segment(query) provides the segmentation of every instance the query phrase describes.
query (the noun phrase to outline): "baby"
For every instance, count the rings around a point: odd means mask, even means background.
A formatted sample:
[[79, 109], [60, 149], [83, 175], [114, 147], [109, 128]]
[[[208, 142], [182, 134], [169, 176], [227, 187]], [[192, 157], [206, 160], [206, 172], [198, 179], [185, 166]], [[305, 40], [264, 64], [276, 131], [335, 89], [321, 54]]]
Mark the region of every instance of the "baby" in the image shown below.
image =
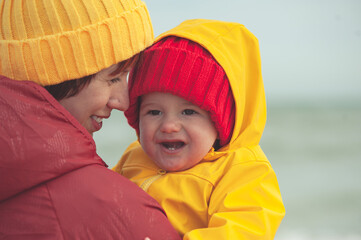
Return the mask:
[[273, 239], [285, 212], [275, 173], [259, 145], [266, 119], [266, 109], [264, 89], [261, 75], [259, 49], [257, 39], [241, 24], [208, 20], [189, 20], [158, 37], [156, 43], [142, 53], [141, 60], [131, 74], [129, 80], [130, 107], [125, 113], [129, 123], [137, 132], [139, 141], [132, 143], [114, 169], [140, 186], [160, 203], [166, 212], [170, 221], [184, 239]]

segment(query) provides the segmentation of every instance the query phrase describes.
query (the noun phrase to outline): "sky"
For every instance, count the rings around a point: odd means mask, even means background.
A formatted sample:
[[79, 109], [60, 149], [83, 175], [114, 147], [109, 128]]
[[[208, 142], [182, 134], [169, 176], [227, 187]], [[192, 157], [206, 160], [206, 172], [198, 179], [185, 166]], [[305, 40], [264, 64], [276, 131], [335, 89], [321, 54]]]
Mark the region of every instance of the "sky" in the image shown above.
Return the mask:
[[306, 0], [299, 1], [285, 0], [276, 0], [272, 1], [266, 0], [221, 0], [145, 0], [152, 20], [155, 36], [176, 26], [187, 19], [202, 18], [242, 23], [258, 38], [260, 45], [263, 77], [266, 91], [267, 99], [272, 102], [291, 102], [295, 101], [316, 102], [341, 101], [361, 103], [361, 0], [320, 0], [316, 1]]

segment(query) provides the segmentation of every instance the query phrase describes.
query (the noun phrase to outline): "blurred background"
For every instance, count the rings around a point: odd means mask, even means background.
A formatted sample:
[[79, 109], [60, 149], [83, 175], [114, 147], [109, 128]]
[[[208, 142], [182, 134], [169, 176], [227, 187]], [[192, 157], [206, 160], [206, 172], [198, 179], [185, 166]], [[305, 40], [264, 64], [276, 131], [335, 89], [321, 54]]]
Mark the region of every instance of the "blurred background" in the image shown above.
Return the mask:
[[[187, 19], [202, 18], [236, 22], [242, 23], [258, 38], [261, 52], [263, 77], [266, 92], [268, 109], [268, 118], [261, 145], [277, 174], [282, 195], [287, 212], [276, 236], [275, 240], [361, 240], [361, 71], [361, 0], [305, 0], [301, 1], [283, 0], [266, 1], [236, 0], [145, 0], [151, 15], [155, 36], [174, 27]], [[94, 135], [99, 154], [110, 167], [114, 166], [129, 143], [137, 139], [134, 131], [128, 126], [122, 113], [113, 111], [111, 119], [104, 121], [103, 130]]]

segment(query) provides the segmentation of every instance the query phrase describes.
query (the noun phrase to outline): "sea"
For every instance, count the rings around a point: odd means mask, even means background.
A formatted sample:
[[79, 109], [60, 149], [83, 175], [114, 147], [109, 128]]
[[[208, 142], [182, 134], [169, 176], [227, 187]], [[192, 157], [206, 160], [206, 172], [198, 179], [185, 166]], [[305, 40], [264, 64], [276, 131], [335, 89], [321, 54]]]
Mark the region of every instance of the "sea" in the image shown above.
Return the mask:
[[[281, 103], [268, 104], [267, 124], [260, 144], [276, 172], [282, 196], [286, 210], [286, 215], [281, 224], [275, 238], [277, 240], [361, 240], [361, 101], [329, 101], [315, 104], [311, 102]], [[110, 167], [114, 166], [128, 145], [137, 138], [133, 129], [129, 127], [123, 113], [114, 111], [111, 118], [104, 121], [102, 130], [94, 135], [98, 153]]]

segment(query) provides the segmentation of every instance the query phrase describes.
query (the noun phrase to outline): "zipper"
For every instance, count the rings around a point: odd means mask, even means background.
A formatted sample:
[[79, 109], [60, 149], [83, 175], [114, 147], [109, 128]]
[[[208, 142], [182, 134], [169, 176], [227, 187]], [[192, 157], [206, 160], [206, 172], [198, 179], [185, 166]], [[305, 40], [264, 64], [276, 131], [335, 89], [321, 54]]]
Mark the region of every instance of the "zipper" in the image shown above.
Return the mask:
[[146, 179], [140, 186], [143, 190], [147, 192], [148, 190], [148, 189], [152, 183], [167, 173], [166, 170], [160, 169], [159, 169], [157, 174]]

